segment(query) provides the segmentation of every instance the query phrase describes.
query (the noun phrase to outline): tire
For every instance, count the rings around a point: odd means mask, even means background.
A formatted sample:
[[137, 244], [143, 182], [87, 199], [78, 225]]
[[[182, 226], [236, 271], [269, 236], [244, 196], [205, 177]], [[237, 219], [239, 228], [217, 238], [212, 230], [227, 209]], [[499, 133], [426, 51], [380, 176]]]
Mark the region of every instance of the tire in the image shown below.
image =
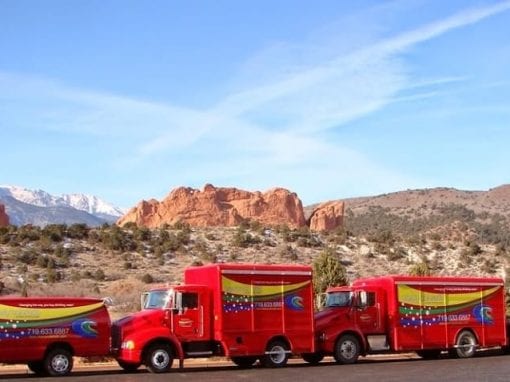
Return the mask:
[[450, 354], [458, 358], [468, 358], [472, 357], [476, 353], [477, 343], [476, 338], [472, 332], [467, 330], [463, 330], [465, 331], [460, 332], [457, 338], [456, 343], [456, 347], [450, 351]]
[[359, 357], [360, 353], [360, 347], [359, 340], [355, 336], [351, 335], [343, 335], [337, 342], [335, 346], [334, 353], [334, 357], [336, 362], [340, 364], [352, 364], [356, 363]]
[[266, 349], [266, 354], [261, 358], [261, 362], [264, 367], [273, 368], [277, 368], [282, 367], [286, 365], [289, 357], [289, 346], [284, 342], [280, 340], [274, 340], [269, 343]]
[[73, 365], [73, 358], [71, 354], [68, 350], [60, 348], [55, 348], [47, 353], [45, 357], [43, 362], [43, 366], [44, 372], [51, 376], [62, 376], [67, 375], [71, 372]]
[[243, 356], [239, 357], [231, 357], [232, 362], [241, 368], [248, 368], [252, 367], [257, 360], [257, 358], [256, 357], [246, 356]]
[[43, 376], [46, 375], [46, 371], [44, 366], [44, 362], [42, 361], [32, 361], [27, 363], [28, 368], [34, 373], [39, 376]]
[[117, 361], [118, 363], [121, 368], [125, 371], [131, 373], [137, 371], [140, 366], [140, 364], [138, 363], [131, 363], [118, 360]]
[[320, 353], [305, 353], [301, 355], [304, 361], [312, 365], [316, 365], [320, 363], [324, 357], [324, 355]]
[[438, 359], [440, 357], [441, 351], [442, 350], [436, 349], [425, 349], [427, 350], [422, 350], [416, 351], [417, 355], [426, 360]]
[[149, 347], [145, 353], [144, 361], [147, 368], [150, 372], [155, 373], [162, 373], [170, 371], [173, 363], [173, 355], [172, 350], [170, 346], [166, 344], [156, 344]]

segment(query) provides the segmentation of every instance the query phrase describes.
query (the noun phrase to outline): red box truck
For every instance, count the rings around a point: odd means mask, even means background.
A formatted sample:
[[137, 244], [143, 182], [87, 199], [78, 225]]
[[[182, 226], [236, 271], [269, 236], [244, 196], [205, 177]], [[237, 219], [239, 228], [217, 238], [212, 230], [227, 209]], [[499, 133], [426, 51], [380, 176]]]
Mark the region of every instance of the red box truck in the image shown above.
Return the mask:
[[308, 362], [319, 362], [324, 355], [333, 355], [337, 363], [355, 363], [360, 355], [381, 352], [404, 352], [415, 351], [424, 358], [437, 358], [443, 350], [448, 350], [451, 355], [464, 358], [471, 357], [477, 348], [504, 347], [507, 343], [504, 281], [498, 278], [436, 277], [386, 276], [388, 277], [368, 278], [356, 280], [350, 287], [335, 287], [327, 290], [325, 308], [316, 314], [316, 335], [318, 352], [308, 356]]
[[134, 370], [144, 363], [151, 372], [167, 372], [171, 367], [174, 359], [178, 359], [182, 368], [184, 358], [216, 356], [225, 356], [241, 367], [249, 367], [259, 359], [265, 367], [279, 367], [285, 365], [290, 354], [315, 353], [312, 272], [310, 266], [280, 265], [213, 264], [199, 267], [192, 267], [185, 270], [183, 284], [152, 289], [142, 299], [143, 310], [113, 323], [112, 334], [113, 347], [118, 349], [116, 356], [120, 366], [127, 370]]
[[88, 298], [48, 297], [1, 297], [0, 302], [0, 363], [26, 363], [31, 370], [37, 374], [42, 375], [60, 376], [68, 374], [73, 366], [73, 356], [104, 356], [110, 353], [110, 334], [111, 328], [110, 317], [102, 299]]

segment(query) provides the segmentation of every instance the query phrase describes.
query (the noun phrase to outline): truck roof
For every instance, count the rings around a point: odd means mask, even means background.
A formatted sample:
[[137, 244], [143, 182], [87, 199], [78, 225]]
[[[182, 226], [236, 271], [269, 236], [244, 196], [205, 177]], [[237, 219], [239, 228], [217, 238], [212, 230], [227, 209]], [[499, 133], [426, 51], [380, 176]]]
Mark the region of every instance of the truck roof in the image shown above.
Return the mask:
[[264, 264], [242, 263], [218, 263], [214, 264], [210, 264], [202, 266], [194, 267], [190, 267], [186, 269], [194, 269], [198, 268], [203, 269], [212, 268], [216, 268], [221, 271], [226, 270], [249, 272], [252, 271], [260, 272], [261, 271], [280, 272], [284, 274], [288, 272], [302, 271], [311, 272], [312, 269], [311, 266], [306, 265], [290, 264]]
[[352, 285], [354, 286], [369, 285], [367, 284], [373, 285], [379, 283], [393, 283], [397, 284], [401, 283], [421, 285], [432, 284], [437, 284], [476, 285], [503, 285], [504, 283], [503, 279], [498, 277], [482, 277], [460, 276], [420, 276], [398, 275], [390, 275], [386, 276], [363, 278], [355, 280]]
[[217, 263], [213, 264], [210, 264], [193, 267], [189, 267], [188, 269], [199, 268], [203, 269], [206, 268], [231, 269], [254, 270], [259, 270], [263, 269], [272, 270], [293, 270], [297, 269], [301, 270], [310, 270], [311, 266], [307, 265], [295, 264], [265, 264], [243, 263]]
[[8, 305], [27, 304], [63, 304], [84, 305], [92, 303], [102, 302], [105, 301], [101, 298], [93, 297], [80, 297], [58, 296], [34, 296], [28, 297], [14, 296], [9, 295], [0, 297], [0, 304]]

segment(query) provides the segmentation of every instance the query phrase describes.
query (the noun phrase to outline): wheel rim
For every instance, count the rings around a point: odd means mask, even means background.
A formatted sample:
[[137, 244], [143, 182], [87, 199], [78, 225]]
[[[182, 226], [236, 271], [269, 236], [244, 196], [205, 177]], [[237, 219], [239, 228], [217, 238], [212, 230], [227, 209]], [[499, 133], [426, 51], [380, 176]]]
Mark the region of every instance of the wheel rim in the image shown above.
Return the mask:
[[69, 359], [64, 355], [60, 354], [53, 357], [53, 358], [51, 362], [51, 366], [54, 371], [58, 373], [64, 373], [68, 370], [69, 366]]
[[458, 345], [458, 349], [461, 355], [465, 357], [471, 356], [474, 352], [475, 350], [476, 342], [473, 336], [469, 334], [464, 334], [459, 338]]
[[350, 340], [346, 340], [341, 343], [340, 350], [342, 357], [349, 360], [355, 357], [357, 352], [357, 347], [355, 343]]
[[279, 345], [272, 347], [270, 351], [270, 357], [271, 361], [275, 364], [280, 364], [285, 361], [286, 356], [286, 352], [285, 348]]
[[162, 350], [156, 350], [152, 355], [152, 363], [156, 368], [161, 369], [167, 368], [170, 362], [170, 357], [168, 353], [166, 351]]

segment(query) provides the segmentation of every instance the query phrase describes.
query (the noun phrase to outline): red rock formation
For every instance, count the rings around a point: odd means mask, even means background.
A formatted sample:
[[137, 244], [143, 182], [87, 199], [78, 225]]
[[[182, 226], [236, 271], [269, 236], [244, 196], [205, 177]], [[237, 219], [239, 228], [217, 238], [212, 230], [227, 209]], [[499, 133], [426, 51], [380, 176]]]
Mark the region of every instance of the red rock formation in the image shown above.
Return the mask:
[[344, 210], [345, 206], [343, 201], [333, 201], [320, 204], [312, 213], [310, 220], [310, 229], [314, 231], [331, 231], [343, 225], [344, 217]]
[[9, 225], [9, 218], [5, 211], [5, 206], [2, 204], [0, 204], [0, 227]]
[[302, 204], [296, 194], [281, 188], [277, 188], [264, 192], [252, 192], [231, 188], [217, 188], [207, 183], [202, 191], [195, 189], [183, 187], [175, 189], [161, 202], [155, 200], [143, 201], [118, 220], [117, 224], [122, 226], [129, 222], [133, 222], [138, 225], [153, 228], [158, 227], [166, 223], [171, 224], [181, 221], [188, 223], [192, 226], [200, 227], [215, 226], [235, 226], [244, 220], [255, 220], [268, 225], [286, 224], [290, 227], [300, 227], [306, 225]]

